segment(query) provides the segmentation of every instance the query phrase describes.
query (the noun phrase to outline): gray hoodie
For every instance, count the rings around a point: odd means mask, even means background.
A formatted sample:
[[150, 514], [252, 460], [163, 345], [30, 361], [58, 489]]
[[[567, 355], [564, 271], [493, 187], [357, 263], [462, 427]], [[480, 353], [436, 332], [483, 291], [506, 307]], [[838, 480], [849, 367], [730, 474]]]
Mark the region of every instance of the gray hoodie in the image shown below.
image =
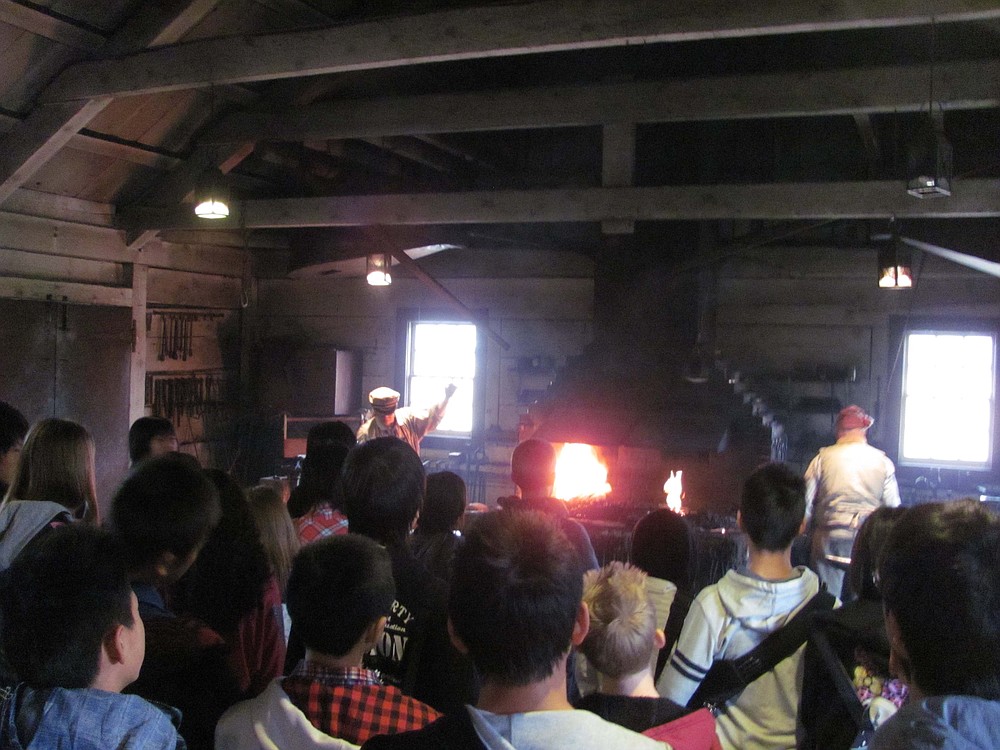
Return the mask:
[[[792, 577], [783, 581], [768, 581], [752, 575], [731, 570], [716, 584], [703, 589], [692, 604], [677, 644], [657, 684], [659, 694], [685, 706], [715, 661], [736, 658], [747, 654], [771, 633], [788, 622], [819, 590], [819, 580], [811, 570], [800, 567], [795, 569]], [[717, 730], [721, 743], [726, 750], [779, 750], [796, 746], [796, 720], [802, 680], [802, 647], [793, 655], [746, 687], [737, 698], [727, 703], [717, 720]]]
[[895, 750], [902, 747], [911, 750], [992, 750], [1000, 747], [1000, 701], [993, 701], [967, 696], [937, 696], [908, 704], [902, 708], [877, 731], [870, 746], [871, 750]]
[[44, 528], [54, 520], [59, 519], [67, 523], [72, 522], [73, 518], [65, 507], [56, 503], [44, 501], [29, 501], [11, 500], [0, 506], [0, 570], [6, 569], [21, 550]]
[[504, 715], [490, 713], [470, 706], [468, 710], [477, 734], [489, 750], [549, 750], [556, 748], [570, 748], [574, 750], [662, 750], [670, 746], [606, 721], [587, 711], [577, 710], [553, 711], [541, 711]]

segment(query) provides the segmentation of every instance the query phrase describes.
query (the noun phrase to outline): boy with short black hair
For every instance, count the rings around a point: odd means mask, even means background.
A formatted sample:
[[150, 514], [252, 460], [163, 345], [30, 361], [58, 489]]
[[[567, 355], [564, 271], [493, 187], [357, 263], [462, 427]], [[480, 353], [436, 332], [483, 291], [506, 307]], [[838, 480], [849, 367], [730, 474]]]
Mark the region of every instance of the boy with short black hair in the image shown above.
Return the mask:
[[368, 667], [378, 670], [387, 683], [397, 686], [405, 693], [443, 712], [459, 709], [475, 695], [475, 685], [470, 664], [450, 645], [446, 624], [447, 586], [414, 557], [406, 542], [424, 497], [425, 475], [421, 459], [405, 441], [391, 437], [381, 437], [362, 443], [349, 453], [342, 470], [343, 506], [349, 522], [349, 534], [363, 534], [384, 546], [391, 557], [396, 593], [383, 636], [365, 662]]
[[3, 575], [0, 585], [0, 611], [4, 620], [3, 643], [8, 659], [23, 681], [0, 707], [0, 747], [28, 750], [58, 747], [69, 750], [185, 748], [171, 721], [176, 717], [138, 697], [121, 695], [121, 691], [137, 678], [145, 655], [144, 629], [119, 543], [108, 533], [81, 523], [53, 529], [24, 550]]
[[240, 698], [237, 676], [229, 662], [227, 645], [215, 631], [199, 621], [178, 618], [167, 606], [162, 593], [188, 570], [222, 515], [217, 490], [193, 457], [174, 453], [140, 462], [114, 495], [110, 517], [111, 528], [121, 538], [133, 590], [138, 598], [140, 615], [146, 620], [147, 656], [141, 675], [131, 689], [136, 694], [178, 707], [184, 716], [180, 731], [192, 750], [211, 747], [216, 722], [223, 712]]
[[448, 609], [449, 631], [456, 646], [469, 654], [483, 680], [478, 702], [443, 717], [422, 730], [374, 738], [364, 745], [371, 750], [425, 748], [462, 749], [476, 748], [538, 750], [549, 748], [651, 750], [665, 745], [603, 720], [588, 711], [575, 711], [566, 699], [566, 664], [571, 647], [584, 640], [589, 622], [587, 606], [581, 602], [583, 569], [577, 553], [555, 520], [540, 513], [501, 511], [484, 515], [473, 524], [457, 554]]
[[431, 707], [404, 695], [397, 687], [383, 685], [376, 672], [362, 667], [364, 656], [382, 639], [386, 622], [396, 594], [389, 554], [375, 542], [358, 534], [323, 539], [303, 548], [295, 559], [287, 588], [288, 609], [297, 633], [306, 647], [305, 658], [288, 677], [276, 679], [261, 696], [232, 708], [220, 721], [215, 737], [218, 750], [266, 747], [261, 735], [278, 746], [323, 747], [329, 744], [314, 731], [358, 745], [374, 735], [421, 728], [439, 716]]
[[973, 499], [941, 503], [930, 503], [909, 508], [893, 527], [879, 563], [879, 578], [890, 645], [890, 666], [908, 683], [910, 700], [876, 732], [870, 748], [880, 750], [903, 747], [919, 750], [1000, 747], [1000, 590], [1000, 519]]
[[[656, 687], [660, 694], [682, 705], [688, 704], [715, 661], [738, 658], [750, 652], [770, 634], [788, 623], [820, 590], [819, 578], [811, 570], [791, 565], [791, 544], [804, 527], [805, 507], [805, 481], [783, 464], [770, 463], [756, 470], [745, 482], [737, 522], [748, 537], [749, 559], [747, 572], [731, 570], [717, 583], [702, 590], [692, 603], [675, 649]], [[722, 705], [715, 724], [721, 743], [726, 750], [795, 748], [796, 722], [801, 685], [802, 647], [744, 688], [742, 692]]]

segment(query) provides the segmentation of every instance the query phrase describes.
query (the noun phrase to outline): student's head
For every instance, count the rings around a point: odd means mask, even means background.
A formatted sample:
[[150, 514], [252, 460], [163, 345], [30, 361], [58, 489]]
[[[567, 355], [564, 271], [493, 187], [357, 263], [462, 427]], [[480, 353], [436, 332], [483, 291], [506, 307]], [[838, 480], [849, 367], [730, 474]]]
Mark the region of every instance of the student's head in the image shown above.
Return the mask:
[[13, 482], [19, 460], [24, 439], [30, 426], [20, 411], [6, 402], [0, 400], [0, 491]]
[[348, 517], [350, 532], [364, 534], [384, 544], [400, 544], [404, 542], [423, 500], [425, 485], [424, 469], [419, 457], [407, 443], [396, 438], [386, 437], [365, 442], [353, 449], [347, 457], [342, 472], [344, 514]]
[[511, 460], [511, 478], [521, 491], [523, 496], [541, 495], [548, 494], [555, 480], [556, 454], [552, 445], [546, 441], [534, 438], [522, 442], [514, 449]]
[[303, 547], [295, 558], [287, 589], [287, 607], [295, 629], [307, 649], [322, 654], [340, 657], [346, 655], [362, 638], [375, 642], [396, 595], [389, 553], [375, 541], [361, 535], [349, 534], [323, 539]]
[[802, 528], [805, 510], [805, 483], [802, 477], [783, 464], [769, 463], [755, 470], [746, 481], [743, 488], [740, 507], [740, 523], [752, 543], [759, 549], [769, 551], [782, 551], [788, 549]]
[[137, 678], [144, 656], [145, 638], [119, 541], [107, 532], [85, 524], [72, 524], [51, 530], [25, 549], [0, 578], [0, 610], [3, 620], [2, 636], [5, 653], [17, 675], [34, 688], [99, 688], [118, 692]]
[[679, 588], [686, 591], [691, 590], [692, 569], [695, 561], [694, 536], [687, 522], [683, 517], [667, 508], [660, 508], [649, 513], [637, 522], [632, 534], [629, 550], [629, 561], [651, 576], [672, 582]]
[[646, 590], [645, 583], [647, 575], [641, 569], [619, 562], [612, 562], [600, 569], [588, 571], [584, 577], [583, 602], [588, 606], [590, 617], [590, 630], [580, 646], [580, 650], [600, 673], [613, 678], [620, 678], [636, 674], [650, 666], [656, 652], [664, 644], [662, 631], [657, 632], [656, 612]]
[[1000, 701], [1000, 578], [1000, 519], [972, 499], [945, 503], [931, 503], [910, 508], [900, 517], [890, 534], [878, 566], [892, 660], [916, 691], [924, 696], [965, 695]]
[[320, 503], [329, 503], [335, 507], [341, 505], [340, 490], [340, 478], [342, 467], [352, 447], [338, 441], [318, 443], [308, 452], [302, 466], [302, 472], [298, 488], [289, 502], [289, 511], [296, 517], [306, 514]]
[[217, 490], [192, 457], [174, 453], [141, 462], [118, 489], [112, 504], [110, 525], [123, 541], [127, 563], [133, 579], [154, 582], [170, 582], [180, 577], [190, 566], [219, 520], [221, 512]]
[[247, 498], [260, 538], [269, 561], [271, 570], [277, 579], [281, 592], [285, 591], [293, 560], [300, 547], [299, 538], [286, 506], [275, 487], [266, 485], [258, 485], [247, 491]]
[[465, 541], [456, 553], [448, 609], [450, 626], [459, 648], [467, 651], [480, 674], [488, 681], [504, 686], [525, 686], [549, 677], [566, 656], [572, 643], [579, 643], [587, 629], [586, 608], [581, 607], [583, 569], [578, 554], [554, 519], [537, 512], [496, 511], [480, 517], [465, 536]]
[[132, 464], [143, 460], [160, 456], [178, 450], [178, 443], [173, 424], [168, 419], [160, 417], [141, 417], [132, 424], [128, 434], [129, 454]]
[[876, 574], [878, 561], [892, 529], [905, 511], [898, 507], [880, 507], [865, 520], [856, 537], [852, 549], [848, 577], [851, 591], [859, 600], [881, 601], [881, 596], [878, 587]]
[[314, 451], [317, 447], [336, 443], [344, 445], [348, 448], [354, 447], [356, 443], [356, 437], [354, 432], [346, 423], [339, 421], [327, 421], [315, 425], [308, 430], [306, 452], [307, 456]]
[[456, 528], [466, 508], [466, 486], [464, 480], [454, 472], [442, 471], [427, 475], [425, 496], [418, 520], [418, 530], [423, 533], [432, 533], [447, 532]]
[[36, 423], [29, 431], [24, 443], [18, 468], [8, 493], [11, 498], [32, 501], [38, 500], [55, 502], [64, 506], [77, 518], [95, 522], [99, 521], [95, 484], [95, 454], [94, 443], [88, 431], [80, 424], [67, 420], [51, 418]]
[[243, 490], [233, 478], [221, 469], [211, 468], [204, 472], [218, 492], [221, 514], [218, 523], [211, 531], [190, 568], [175, 586], [174, 595], [177, 608], [194, 615], [220, 633], [235, 632], [241, 618], [253, 611], [260, 603], [263, 591], [271, 572], [267, 556]]

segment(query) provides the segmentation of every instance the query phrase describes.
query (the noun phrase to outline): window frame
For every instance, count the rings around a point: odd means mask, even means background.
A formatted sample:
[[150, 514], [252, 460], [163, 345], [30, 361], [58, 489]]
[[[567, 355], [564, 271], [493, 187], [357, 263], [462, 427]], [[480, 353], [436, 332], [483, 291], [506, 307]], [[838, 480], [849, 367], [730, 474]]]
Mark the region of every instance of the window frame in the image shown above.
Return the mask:
[[[997, 460], [997, 456], [1000, 451], [1000, 420], [997, 413], [1000, 394], [1000, 321], [984, 320], [970, 320], [962, 321], [934, 319], [925, 319], [897, 325], [895, 338], [898, 355], [898, 365], [890, 359], [893, 407], [892, 412], [896, 435], [894, 445], [896, 466], [911, 469], [935, 469], [956, 470], [972, 474], [993, 472]], [[950, 335], [979, 335], [992, 337], [993, 343], [993, 382], [992, 405], [990, 416], [990, 443], [986, 462], [961, 462], [952, 460], [908, 459], [903, 456], [903, 441], [905, 425], [905, 375], [907, 364], [909, 337], [913, 334]]]
[[[421, 442], [422, 447], [433, 449], [448, 449], [478, 441], [483, 433], [485, 418], [486, 341], [484, 328], [481, 321], [487, 318], [485, 312], [475, 311], [475, 320], [449, 309], [404, 308], [397, 312], [397, 335], [396, 382], [400, 383], [401, 405], [410, 406], [410, 338], [411, 326], [416, 323], [443, 323], [450, 324], [461, 323], [476, 326], [476, 371], [473, 396], [473, 424], [469, 435], [431, 432]], [[431, 405], [416, 404], [419, 407]]]

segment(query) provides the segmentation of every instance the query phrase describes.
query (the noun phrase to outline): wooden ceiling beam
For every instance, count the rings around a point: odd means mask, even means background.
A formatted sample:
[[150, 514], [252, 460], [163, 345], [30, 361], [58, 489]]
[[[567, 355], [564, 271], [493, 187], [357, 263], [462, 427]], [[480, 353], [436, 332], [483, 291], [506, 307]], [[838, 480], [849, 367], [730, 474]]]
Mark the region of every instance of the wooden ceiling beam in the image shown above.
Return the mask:
[[100, 50], [106, 42], [106, 37], [81, 24], [74, 23], [53, 13], [45, 12], [38, 7], [34, 7], [10, 0], [0, 0], [0, 22], [19, 28], [32, 34], [46, 38], [68, 47], [90, 53]]
[[1000, 18], [1000, 6], [992, 0], [856, 0], [850, 3], [817, 3], [812, 0], [783, 0], [750, 6], [725, 0], [618, 0], [612, 3], [583, 0], [537, 0], [530, 2], [446, 10], [410, 16], [385, 18], [315, 30], [200, 40], [109, 59], [80, 62], [66, 69], [42, 95], [42, 100], [49, 102], [127, 95], [436, 62], [653, 43], [915, 25]]
[[[18, 122], [0, 141], [0, 205], [8, 199], [102, 110], [109, 104], [113, 97], [104, 94], [55, 105], [43, 102], [36, 105], [24, 120]], [[113, 51], [127, 44], [171, 43], [176, 41], [203, 17], [209, 6], [214, 7], [219, 0], [174, 0], [166, 4], [171, 15], [140, 12], [107, 42], [107, 49]], [[198, 12], [190, 12], [197, 7]]]
[[[796, 183], [483, 191], [455, 193], [430, 193], [263, 200], [239, 202], [229, 219], [210, 222], [213, 229], [231, 229], [242, 226], [252, 229], [488, 223], [595, 222], [610, 220], [649, 221], [688, 220], [800, 220], [851, 219], [1000, 217], [1000, 179], [957, 180], [951, 198], [918, 200], [908, 195], [901, 181], [876, 181], [829, 183]], [[120, 228], [188, 229], [209, 227], [185, 208], [159, 210], [135, 207], [120, 212]]]
[[[323, 102], [297, 109], [242, 111], [225, 117], [205, 135], [205, 142], [227, 143], [242, 140], [317, 140], [439, 133], [601, 125], [624, 121], [643, 123], [844, 115], [915, 111], [927, 108], [927, 66], [887, 66], [881, 67], [606, 84], [529, 88], [470, 93], [388, 97], [378, 99]], [[943, 63], [936, 67], [935, 100], [945, 109], [1000, 108], [1000, 91], [994, 83], [1000, 79], [1000, 61]]]

